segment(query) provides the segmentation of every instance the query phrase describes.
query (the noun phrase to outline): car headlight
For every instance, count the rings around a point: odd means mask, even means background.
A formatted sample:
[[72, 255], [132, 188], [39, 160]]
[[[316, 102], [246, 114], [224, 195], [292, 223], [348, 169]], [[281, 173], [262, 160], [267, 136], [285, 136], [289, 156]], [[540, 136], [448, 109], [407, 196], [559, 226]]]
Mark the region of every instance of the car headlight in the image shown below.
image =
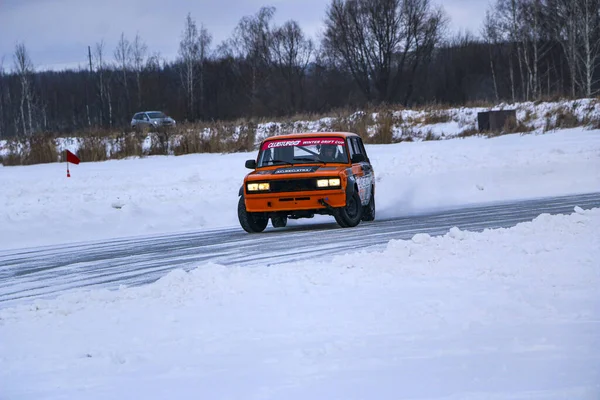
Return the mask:
[[338, 187], [342, 184], [339, 178], [330, 178], [328, 179], [318, 179], [317, 182], [317, 187], [321, 188], [326, 187]]
[[267, 181], [267, 183], [248, 183], [247, 186], [247, 190], [250, 191], [266, 191], [270, 190], [270, 185]]

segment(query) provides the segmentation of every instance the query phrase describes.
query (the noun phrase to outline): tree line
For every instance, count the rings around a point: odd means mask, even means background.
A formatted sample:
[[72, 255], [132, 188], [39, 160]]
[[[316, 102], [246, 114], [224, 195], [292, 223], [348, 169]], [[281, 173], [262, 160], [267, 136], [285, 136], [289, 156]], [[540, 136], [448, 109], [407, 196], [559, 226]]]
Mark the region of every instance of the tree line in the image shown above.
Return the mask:
[[324, 113], [340, 108], [357, 108], [387, 104], [411, 106], [433, 103], [459, 105], [471, 102], [521, 101], [560, 96], [594, 96], [599, 89], [600, 33], [600, 0], [497, 0], [489, 7], [478, 35], [470, 33], [448, 34], [449, 19], [443, 8], [434, 6], [430, 0], [331, 0], [326, 10], [323, 35], [318, 42], [308, 37], [296, 21], [290, 20], [280, 25], [274, 23], [275, 7], [263, 7], [254, 14], [242, 17], [230, 38], [217, 45], [205, 27], [188, 14], [181, 30], [177, 60], [168, 61], [153, 52], [138, 34], [132, 40], [123, 34], [112, 51], [101, 41], [89, 47], [89, 67], [62, 71], [35, 71], [25, 44], [17, 43], [12, 59], [14, 68], [7, 73], [7, 58], [0, 59], [0, 137], [31, 135], [37, 132], [70, 133], [91, 129], [126, 129], [133, 114], [142, 110], [162, 110], [179, 121], [226, 120], [241, 118], [281, 118], [299, 114]]

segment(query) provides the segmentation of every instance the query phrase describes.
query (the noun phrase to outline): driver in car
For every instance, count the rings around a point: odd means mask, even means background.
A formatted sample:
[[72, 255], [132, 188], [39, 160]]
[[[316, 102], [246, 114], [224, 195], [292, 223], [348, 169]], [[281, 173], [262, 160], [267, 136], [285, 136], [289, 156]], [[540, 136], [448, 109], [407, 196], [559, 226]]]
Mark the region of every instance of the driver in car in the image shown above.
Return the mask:
[[336, 145], [321, 145], [320, 150], [319, 156], [320, 160], [327, 162], [346, 162], [343, 155], [339, 153]]

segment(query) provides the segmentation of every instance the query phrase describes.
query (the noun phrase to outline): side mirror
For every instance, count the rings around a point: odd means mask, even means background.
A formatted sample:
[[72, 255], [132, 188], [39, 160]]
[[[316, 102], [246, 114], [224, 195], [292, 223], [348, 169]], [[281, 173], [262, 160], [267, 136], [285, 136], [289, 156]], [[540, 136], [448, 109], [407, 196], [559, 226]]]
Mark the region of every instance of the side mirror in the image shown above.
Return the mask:
[[358, 163], [366, 161], [365, 157], [363, 154], [359, 154], [357, 153], [352, 155], [351, 161], [354, 165], [354, 163]]
[[252, 159], [253, 160], [246, 160], [245, 165], [246, 168], [251, 169], [256, 169], [256, 160]]

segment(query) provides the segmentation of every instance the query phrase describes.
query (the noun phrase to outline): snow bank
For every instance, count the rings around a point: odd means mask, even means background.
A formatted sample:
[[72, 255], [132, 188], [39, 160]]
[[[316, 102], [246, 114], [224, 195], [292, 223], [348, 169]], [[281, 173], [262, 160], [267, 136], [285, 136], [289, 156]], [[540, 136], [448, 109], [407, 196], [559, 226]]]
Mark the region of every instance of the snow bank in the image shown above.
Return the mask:
[[332, 263], [291, 264], [260, 268], [226, 267], [207, 263], [189, 272], [175, 270], [152, 285], [109, 291], [84, 291], [0, 311], [0, 391], [2, 398], [35, 399], [177, 398], [314, 399], [565, 399], [596, 400], [600, 394], [600, 291], [600, 209], [585, 211], [577, 208], [572, 215], [542, 216], [516, 227], [475, 233], [453, 229], [441, 238], [420, 234], [407, 241], [391, 241], [384, 252], [349, 254], [335, 258]]

